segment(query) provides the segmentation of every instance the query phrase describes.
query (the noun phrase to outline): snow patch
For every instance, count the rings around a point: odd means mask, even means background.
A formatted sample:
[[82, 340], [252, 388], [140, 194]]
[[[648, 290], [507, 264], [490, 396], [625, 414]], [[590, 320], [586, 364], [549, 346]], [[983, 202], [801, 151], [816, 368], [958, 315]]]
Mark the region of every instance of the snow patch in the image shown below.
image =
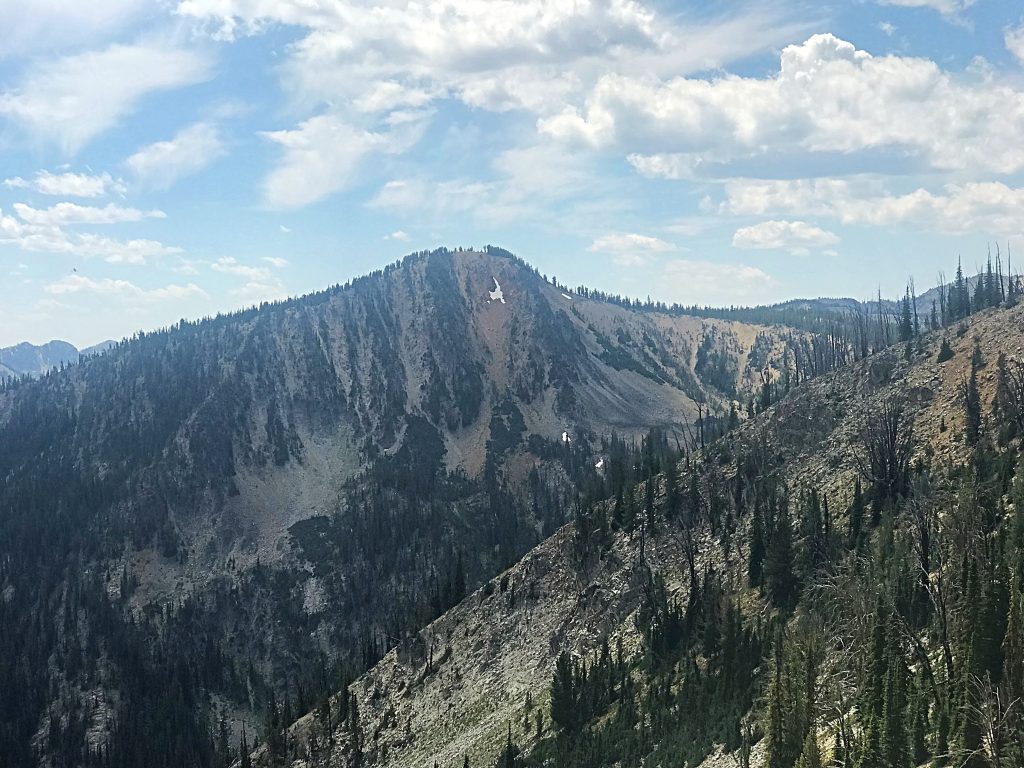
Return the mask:
[[563, 430], [562, 435], [562, 441], [567, 444], [571, 442], [571, 438], [568, 432]]
[[492, 280], [494, 281], [495, 288], [493, 291], [489, 291], [489, 296], [491, 301], [499, 301], [504, 304], [506, 303], [504, 298], [502, 289], [496, 278], [492, 276]]
[[600, 470], [602, 469], [604, 465], [604, 461], [603, 457], [594, 465], [596, 469]]
[[568, 300], [570, 300], [570, 302], [573, 298], [572, 296], [568, 294], [563, 292], [561, 295]]

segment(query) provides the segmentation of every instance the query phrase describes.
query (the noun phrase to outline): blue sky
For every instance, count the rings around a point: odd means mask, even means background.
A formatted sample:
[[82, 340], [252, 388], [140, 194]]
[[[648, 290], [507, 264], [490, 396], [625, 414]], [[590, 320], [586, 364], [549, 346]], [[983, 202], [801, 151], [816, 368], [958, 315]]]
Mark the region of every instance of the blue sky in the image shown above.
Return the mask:
[[758, 303], [799, 296], [899, 294], [909, 274], [926, 288], [962, 254], [967, 267], [983, 261], [989, 246], [1016, 247], [1024, 221], [1024, 7], [1000, 0], [854, 0], [846, 2], [653, 2], [649, 0], [441, 0], [418, 4], [377, 0], [99, 0], [95, 3], [0, 0], [5, 30], [0, 42], [0, 344], [63, 338], [81, 345], [343, 282], [412, 251], [442, 246], [501, 244], [566, 283], [685, 303]]

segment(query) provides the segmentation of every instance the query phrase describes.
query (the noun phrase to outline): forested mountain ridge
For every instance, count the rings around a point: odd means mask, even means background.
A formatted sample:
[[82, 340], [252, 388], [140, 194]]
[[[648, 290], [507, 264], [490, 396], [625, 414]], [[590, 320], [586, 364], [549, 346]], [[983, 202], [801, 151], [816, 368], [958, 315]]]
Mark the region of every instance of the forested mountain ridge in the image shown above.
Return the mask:
[[389, 655], [364, 676], [252, 755], [253, 764], [319, 766], [605, 766], [662, 765], [816, 766], [1021, 765], [1024, 758], [1022, 698], [1024, 692], [1024, 468], [1019, 460], [1024, 426], [1024, 306], [986, 310], [804, 384], [708, 447], [683, 458], [654, 433], [636, 456], [617, 456], [583, 498], [573, 522]]
[[656, 426], [679, 445], [709, 439], [739, 417], [732, 401], [842, 363], [849, 345], [786, 329], [644, 311], [585, 297], [541, 276], [508, 253], [492, 250], [421, 253], [372, 275], [315, 295], [134, 337], [72, 368], [4, 385], [0, 397], [0, 688], [9, 693], [0, 704], [0, 747], [9, 765], [218, 765], [237, 750], [242, 723], [254, 739], [288, 721], [560, 527], [572, 515], [571, 500], [612, 453], [623, 453], [633, 436]]
[[0, 349], [0, 380], [7, 378], [16, 378], [24, 375], [37, 376], [65, 364], [76, 363], [79, 358], [79, 351], [72, 345], [64, 341], [54, 340], [38, 346], [26, 343]]

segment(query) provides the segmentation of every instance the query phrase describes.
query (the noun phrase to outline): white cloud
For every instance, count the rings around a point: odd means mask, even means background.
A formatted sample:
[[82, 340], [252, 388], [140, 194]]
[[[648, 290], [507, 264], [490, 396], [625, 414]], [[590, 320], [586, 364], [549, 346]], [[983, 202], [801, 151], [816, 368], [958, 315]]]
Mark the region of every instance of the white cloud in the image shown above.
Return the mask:
[[266, 135], [286, 148], [282, 162], [265, 182], [265, 200], [274, 207], [300, 207], [350, 186], [362, 160], [375, 153], [401, 154], [416, 141], [391, 140], [402, 114], [411, 112], [428, 122], [435, 104], [456, 99], [471, 108], [497, 112], [522, 109], [540, 116], [552, 116], [567, 103], [583, 97], [604, 73], [667, 75], [716, 67], [783, 43], [814, 22], [811, 18], [791, 23], [785, 11], [746, 8], [714, 15], [661, 14], [648, 3], [631, 0], [595, 0], [584, 4], [559, 0], [440, 0], [428, 3], [346, 0], [318, 4], [300, 0], [180, 0], [175, 11], [218, 40], [262, 33], [278, 25], [302, 31], [279, 70], [295, 111], [316, 115], [291, 129]]
[[675, 250], [675, 246], [668, 242], [655, 237], [636, 233], [609, 233], [595, 239], [587, 249], [592, 252], [599, 252], [611, 254], [614, 262], [620, 266], [627, 267], [635, 267], [647, 264], [654, 254], [667, 252]]
[[270, 264], [274, 267], [279, 269], [288, 266], [290, 262], [286, 258], [268, 256], [263, 258], [262, 260]]
[[392, 240], [404, 242], [408, 242], [410, 240], [410, 236], [405, 231], [401, 230], [397, 230], [383, 237], [386, 240]]
[[0, 59], [10, 56], [56, 50], [64, 46], [75, 46], [91, 42], [125, 27], [148, 8], [145, 0], [107, 0], [91, 3], [74, 0], [33, 0], [29, 8], [23, 0], [0, 0], [0, 19], [4, 19], [4, 31], [0, 38]]
[[232, 290], [231, 295], [246, 305], [252, 305], [267, 302], [282, 300], [288, 297], [287, 290], [280, 281], [263, 282], [259, 281], [250, 281]]
[[[5, 216], [0, 210], [0, 244], [11, 245], [26, 251], [77, 255], [86, 258], [100, 258], [110, 263], [143, 264], [150, 259], [179, 254], [182, 250], [148, 239], [134, 239], [125, 241], [91, 233], [68, 232], [54, 222], [62, 217], [69, 219], [86, 217], [94, 221], [102, 217], [115, 218], [121, 213], [112, 213], [106, 208], [94, 208], [75, 206], [71, 209], [56, 206], [43, 212], [16, 203], [17, 217]], [[61, 209], [63, 213], [51, 213]], [[21, 218], [24, 213], [29, 220]], [[40, 217], [34, 222], [33, 217]]]
[[312, 203], [352, 185], [361, 164], [367, 156], [377, 153], [392, 154], [403, 152], [417, 142], [426, 126], [422, 116], [414, 116], [406, 121], [394, 121], [388, 132], [373, 132], [355, 128], [338, 115], [321, 115], [305, 121], [295, 129], [269, 132], [263, 135], [283, 149], [283, 156], [279, 164], [264, 181], [263, 190], [265, 202], [275, 208], [298, 208]]
[[409, 3], [393, 0], [370, 3], [348, 0], [323, 3], [289, 0], [271, 3], [255, 0], [181, 0], [176, 13], [195, 20], [212, 35], [223, 40], [260, 33], [275, 25], [303, 28], [308, 33], [294, 45], [286, 70], [295, 90], [317, 103], [346, 101], [365, 111], [422, 107], [431, 100], [454, 96], [471, 105], [492, 110], [524, 107], [535, 110], [550, 109], [562, 102], [567, 92], [607, 69], [629, 68], [656, 73], [688, 71], [711, 67], [781, 43], [805, 25], [789, 23], [778, 14], [755, 10], [703, 19], [678, 13], [662, 16], [649, 5], [631, 0], [598, 0], [586, 3], [567, 3], [556, 0], [440, 0], [430, 3]]
[[744, 179], [733, 180], [725, 184], [726, 198], [721, 207], [722, 212], [740, 215], [800, 215], [831, 218], [847, 225], [902, 226], [954, 234], [974, 232], [988, 236], [1016, 235], [1024, 232], [1024, 188], [1012, 188], [1000, 182], [976, 182], [946, 185], [940, 194], [919, 188], [902, 195], [888, 192], [877, 178], [847, 179], [750, 180]]
[[912, 8], [928, 8], [936, 11], [945, 16], [953, 16], [966, 10], [975, 4], [976, 0], [875, 0], [879, 5]]
[[244, 277], [249, 280], [258, 281], [265, 281], [270, 279], [270, 270], [265, 267], [258, 267], [241, 264], [233, 257], [222, 257], [212, 264], [211, 268], [215, 271], [225, 274]]
[[113, 179], [109, 173], [105, 173], [97, 175], [73, 173], [69, 172], [57, 174], [44, 170], [40, 170], [33, 179], [29, 180], [19, 177], [7, 179], [2, 183], [10, 189], [29, 189], [45, 195], [90, 198], [99, 197], [109, 193], [122, 194], [126, 191], [123, 182]]
[[209, 298], [208, 294], [196, 284], [190, 283], [184, 285], [174, 284], [152, 289], [144, 289], [127, 280], [107, 278], [96, 280], [82, 275], [71, 275], [44, 286], [44, 290], [51, 295], [62, 295], [88, 293], [123, 299], [135, 303], [145, 303], [187, 299], [192, 298]]
[[42, 227], [58, 227], [81, 224], [111, 224], [140, 221], [147, 218], [166, 218], [166, 214], [160, 210], [143, 211], [133, 208], [110, 204], [103, 207], [84, 206], [68, 202], [62, 202], [45, 209], [37, 209], [22, 203], [15, 203], [13, 207], [19, 218], [27, 224]]
[[[569, 106], [557, 115], [540, 119], [538, 129], [552, 137], [593, 147], [645, 152], [645, 157], [634, 156], [633, 163], [649, 174], [677, 175], [699, 156], [706, 163], [727, 163], [756, 157], [816, 154], [824, 157], [864, 152], [889, 152], [905, 168], [907, 158], [927, 168], [1011, 173], [1024, 169], [1024, 146], [1018, 138], [1024, 131], [1024, 92], [1008, 83], [998, 83], [985, 73], [965, 78], [951, 76], [928, 59], [871, 55], [825, 33], [783, 49], [778, 74], [760, 79], [727, 75], [711, 80], [677, 77], [663, 82], [650, 77], [610, 75], [601, 78], [586, 98], [583, 108]], [[920, 115], [944, 115], [943, 120], [922, 120]]]
[[1024, 25], [1016, 27], [1009, 27], [1004, 30], [1004, 40], [1007, 50], [1020, 62], [1024, 65]]
[[286, 234], [290, 234], [292, 231], [290, 228], [282, 224], [283, 225], [279, 225], [279, 229], [282, 233]]
[[0, 115], [20, 123], [28, 135], [55, 142], [66, 153], [71, 154], [130, 114], [141, 99], [151, 93], [175, 89], [204, 80], [210, 73], [210, 63], [205, 57], [192, 51], [160, 45], [135, 44], [129, 45], [114, 44], [105, 49], [77, 54], [34, 65], [18, 87], [0, 92]]
[[[574, 210], [589, 211], [587, 218], [591, 219], [600, 213], [590, 208], [591, 200], [602, 191], [607, 191], [609, 185], [589, 169], [585, 159], [554, 145], [531, 145], [503, 150], [492, 160], [490, 177], [486, 182], [466, 177], [439, 181], [423, 178], [394, 179], [386, 183], [369, 203], [369, 207], [393, 209], [401, 212], [407, 218], [414, 216], [422, 217], [432, 227], [437, 217], [470, 214], [479, 222], [488, 226], [520, 220], [529, 220], [534, 226], [557, 222], [560, 229], [566, 226], [565, 212], [558, 209], [560, 203], [571, 199]], [[619, 195], [617, 205], [623, 205], [620, 190]]]
[[156, 189], [168, 189], [179, 179], [199, 172], [226, 153], [218, 126], [207, 122], [198, 122], [182, 129], [172, 139], [154, 143], [142, 148], [127, 159], [126, 164], [134, 175], [143, 185]]
[[891, 37], [896, 31], [896, 26], [889, 22], [883, 21], [884, 22], [879, 22], [878, 27], [884, 34]]
[[730, 264], [701, 260], [675, 259], [666, 263], [657, 283], [659, 295], [666, 301], [702, 305], [719, 305], [766, 302], [774, 298], [771, 293], [778, 283], [768, 274], [757, 267], [740, 264]]
[[181, 248], [166, 246], [157, 241], [146, 239], [133, 239], [124, 241], [89, 233], [83, 233], [72, 237], [66, 252], [90, 258], [100, 258], [109, 263], [119, 263], [141, 265], [152, 259], [181, 254]]
[[822, 248], [838, 244], [839, 236], [803, 221], [770, 220], [738, 229], [734, 234], [732, 243], [735, 247], [753, 249], [791, 249], [802, 253], [811, 248]]
[[694, 178], [696, 169], [701, 165], [701, 159], [694, 155], [671, 153], [648, 155], [636, 153], [630, 153], [627, 159], [637, 172], [648, 178], [662, 178], [675, 180], [690, 179]]

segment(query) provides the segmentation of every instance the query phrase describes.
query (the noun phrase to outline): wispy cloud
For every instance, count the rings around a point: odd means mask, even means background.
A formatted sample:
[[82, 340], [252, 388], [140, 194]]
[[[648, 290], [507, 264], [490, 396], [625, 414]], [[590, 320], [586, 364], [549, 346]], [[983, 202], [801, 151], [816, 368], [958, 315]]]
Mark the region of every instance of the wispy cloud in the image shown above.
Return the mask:
[[30, 68], [18, 86], [0, 92], [0, 114], [21, 125], [27, 136], [53, 142], [66, 154], [73, 154], [97, 136], [115, 125], [134, 110], [142, 98], [151, 93], [175, 89], [204, 80], [211, 74], [211, 61], [197, 52], [160, 44], [137, 43], [132, 45], [114, 44], [101, 50], [90, 51], [40, 63]]
[[199, 122], [183, 128], [171, 139], [150, 144], [140, 149], [124, 162], [136, 180], [144, 186], [161, 190], [168, 189], [179, 179], [200, 172], [227, 152], [218, 125], [206, 122]]
[[59, 296], [63, 295], [85, 293], [118, 298], [132, 302], [145, 303], [181, 300], [189, 298], [209, 298], [208, 294], [194, 282], [185, 285], [173, 284], [151, 289], [145, 289], [127, 280], [109, 278], [95, 279], [78, 275], [71, 275], [44, 286], [46, 293]]
[[[110, 263], [129, 264], [143, 264], [152, 259], [179, 254], [181, 249], [164, 245], [158, 241], [141, 238], [121, 240], [89, 232], [76, 232], [65, 229], [61, 224], [90, 223], [116, 223], [118, 219], [136, 220], [147, 215], [143, 212], [111, 206], [95, 208], [66, 203], [41, 211], [22, 204], [14, 204], [18, 216], [6, 216], [0, 210], [0, 244], [7, 244], [25, 251], [75, 255], [86, 259], [99, 258]], [[160, 216], [162, 212], [152, 212], [153, 215]]]
[[628, 267], [642, 266], [648, 262], [654, 254], [664, 253], [675, 250], [675, 246], [668, 242], [656, 237], [635, 233], [609, 233], [596, 238], [589, 247], [589, 251], [611, 254], [616, 264]]
[[100, 197], [109, 194], [124, 194], [126, 189], [122, 181], [116, 180], [107, 172], [99, 175], [66, 172], [58, 174], [45, 170], [39, 170], [34, 178], [27, 180], [21, 177], [15, 177], [4, 180], [3, 185], [9, 188], [31, 190], [45, 195], [86, 198]]

